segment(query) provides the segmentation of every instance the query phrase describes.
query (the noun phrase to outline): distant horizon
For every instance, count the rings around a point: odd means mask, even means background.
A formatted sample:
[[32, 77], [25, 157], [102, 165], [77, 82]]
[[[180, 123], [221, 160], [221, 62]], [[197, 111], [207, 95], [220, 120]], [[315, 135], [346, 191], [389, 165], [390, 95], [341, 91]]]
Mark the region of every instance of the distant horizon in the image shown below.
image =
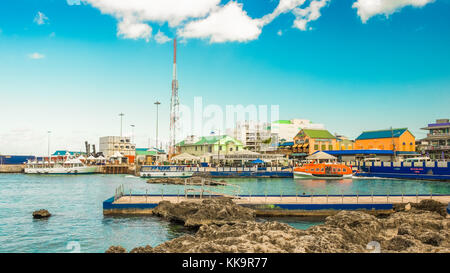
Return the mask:
[[[120, 135], [120, 112], [124, 113], [123, 134], [130, 137], [132, 124], [137, 147], [142, 148], [155, 143], [156, 114], [155, 101], [159, 101], [159, 139], [167, 141], [169, 137], [169, 108], [171, 89], [173, 50], [172, 45], [174, 36], [178, 39], [177, 69], [181, 104], [193, 109], [196, 97], [202, 97], [204, 106], [216, 105], [225, 111], [226, 105], [279, 105], [279, 119], [286, 120], [300, 118], [323, 124], [328, 131], [354, 139], [363, 131], [406, 127], [419, 140], [428, 134], [423, 128], [439, 119], [450, 118], [450, 19], [450, 0], [382, 0], [372, 7], [367, 0], [338, 1], [334, 0], [193, 0], [189, 3], [172, 0], [156, 0], [129, 2], [113, 2], [105, 0], [61, 1], [6, 0], [0, 11], [0, 73], [1, 108], [0, 155], [47, 155], [47, 131], [51, 131], [51, 151], [61, 150], [84, 151], [84, 140], [98, 145], [99, 137]], [[171, 9], [176, 4], [180, 9]]]

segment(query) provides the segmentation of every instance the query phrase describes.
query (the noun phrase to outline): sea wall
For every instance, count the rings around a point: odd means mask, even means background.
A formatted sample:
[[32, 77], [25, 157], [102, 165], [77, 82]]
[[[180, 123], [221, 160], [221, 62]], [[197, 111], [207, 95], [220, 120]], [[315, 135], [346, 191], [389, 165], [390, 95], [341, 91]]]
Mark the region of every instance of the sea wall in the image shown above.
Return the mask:
[[22, 173], [24, 170], [23, 165], [0, 165], [0, 173]]

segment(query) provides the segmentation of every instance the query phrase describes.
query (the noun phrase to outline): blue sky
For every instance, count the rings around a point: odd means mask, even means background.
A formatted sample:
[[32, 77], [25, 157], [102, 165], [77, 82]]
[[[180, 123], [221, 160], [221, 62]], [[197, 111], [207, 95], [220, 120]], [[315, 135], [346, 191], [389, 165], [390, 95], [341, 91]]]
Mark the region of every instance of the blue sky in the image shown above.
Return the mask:
[[[330, 130], [354, 138], [363, 130], [408, 127], [417, 138], [423, 138], [426, 132], [420, 129], [436, 119], [450, 117], [450, 0], [410, 0], [410, 5], [396, 6], [393, 0], [375, 11], [367, 9], [367, 0], [314, 0], [325, 4], [314, 12], [310, 1], [284, 0], [301, 4], [268, 18], [280, 4], [278, 0], [218, 1], [214, 7], [207, 7], [214, 1], [196, 0], [192, 14], [181, 7], [176, 13], [157, 2], [174, 4], [170, 1], [152, 0], [154, 6], [132, 6], [135, 1], [128, 1], [130, 6], [111, 7], [103, 0], [89, 0], [78, 5], [69, 5], [66, 0], [4, 0], [0, 9], [0, 80], [1, 104], [0, 154], [45, 154], [47, 149], [47, 131], [52, 130], [52, 149], [82, 149], [84, 140], [98, 144], [98, 136], [119, 134], [120, 126], [118, 113], [124, 112], [124, 134], [131, 134], [130, 125], [135, 124], [135, 136], [138, 146], [147, 146], [149, 137], [154, 143], [155, 133], [155, 100], [161, 101], [160, 116], [160, 138], [167, 139], [168, 135], [172, 69], [172, 37], [178, 35], [178, 74], [181, 103], [192, 107], [195, 97], [203, 97], [203, 104], [279, 105], [281, 119], [303, 118], [322, 123]], [[128, 17], [127, 8], [141, 9], [143, 15]], [[419, 1], [428, 2], [417, 7]]]

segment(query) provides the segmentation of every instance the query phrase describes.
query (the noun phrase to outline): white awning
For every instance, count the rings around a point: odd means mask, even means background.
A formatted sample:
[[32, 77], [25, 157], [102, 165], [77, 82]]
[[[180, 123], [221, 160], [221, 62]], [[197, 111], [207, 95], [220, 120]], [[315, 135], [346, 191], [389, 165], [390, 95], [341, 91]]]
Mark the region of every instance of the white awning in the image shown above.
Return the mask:
[[200, 160], [200, 157], [195, 156], [187, 153], [184, 153], [180, 154], [171, 158], [171, 160], [176, 161], [196, 161]]
[[306, 159], [311, 160], [331, 160], [336, 159], [336, 157], [327, 153], [321, 151], [314, 153], [314, 154], [307, 157], [306, 158]]

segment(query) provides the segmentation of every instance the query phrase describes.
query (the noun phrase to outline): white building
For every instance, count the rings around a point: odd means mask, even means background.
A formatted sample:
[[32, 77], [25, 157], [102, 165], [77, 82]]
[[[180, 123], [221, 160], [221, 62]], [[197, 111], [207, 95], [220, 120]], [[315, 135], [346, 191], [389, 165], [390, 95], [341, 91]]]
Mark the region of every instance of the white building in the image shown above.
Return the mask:
[[276, 145], [270, 145], [277, 142], [276, 136], [273, 136], [270, 130], [270, 123], [264, 122], [251, 121], [245, 120], [247, 121], [240, 121], [236, 122], [235, 128], [227, 129], [227, 135], [228, 135], [240, 141], [246, 149], [259, 152], [262, 151], [276, 150]]
[[110, 136], [106, 136], [104, 137], [100, 137], [100, 140], [99, 151], [103, 153], [104, 156], [108, 158], [109, 157], [113, 156], [116, 152], [118, 152], [124, 156], [135, 156], [136, 152], [136, 149], [135, 144], [131, 143], [131, 141], [130, 137]]
[[303, 129], [325, 129], [323, 124], [317, 124], [313, 123], [309, 120], [303, 119], [293, 119], [289, 120], [279, 120], [271, 123], [270, 129], [272, 134], [278, 135], [278, 141], [284, 141], [288, 142], [292, 141], [299, 131]]

